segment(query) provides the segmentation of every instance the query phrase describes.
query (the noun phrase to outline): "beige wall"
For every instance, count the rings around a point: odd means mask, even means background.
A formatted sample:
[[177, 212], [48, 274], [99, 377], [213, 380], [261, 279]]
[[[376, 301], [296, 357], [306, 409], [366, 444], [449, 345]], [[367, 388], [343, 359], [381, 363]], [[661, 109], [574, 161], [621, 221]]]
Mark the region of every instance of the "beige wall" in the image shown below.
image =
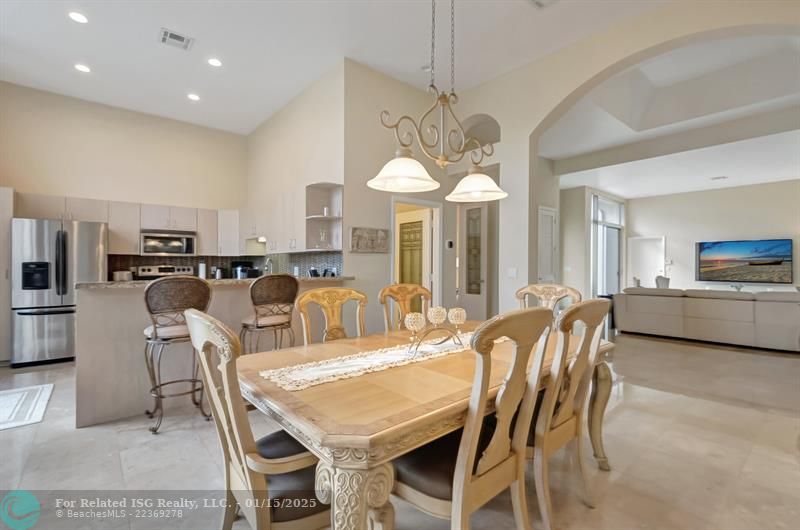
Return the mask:
[[[740, 239], [794, 238], [794, 277], [796, 285], [800, 283], [800, 179], [790, 181], [627, 200], [627, 236], [666, 236], [666, 261], [672, 260], [673, 264], [667, 267], [667, 274], [671, 279], [670, 287], [683, 288], [728, 287], [716, 282], [695, 282], [695, 242]], [[793, 289], [789, 287], [770, 286], [776, 289]]]
[[0, 81], [0, 184], [25, 192], [138, 202], [154, 202], [182, 206], [216, 208], [234, 208], [239, 206], [244, 194], [246, 137], [238, 135], [98, 104], [6, 83]]
[[589, 241], [588, 225], [590, 218], [590, 210], [588, 206], [588, 193], [586, 187], [579, 187], [560, 191], [560, 248], [561, 252], [560, 261], [562, 269], [561, 283], [578, 289], [585, 298], [589, 295], [589, 274], [590, 264], [588, 259], [590, 246]]
[[614, 74], [645, 59], [692, 41], [698, 34], [765, 31], [797, 31], [800, 14], [800, 3], [780, 1], [738, 1], [706, 0], [672, 2], [663, 8], [632, 18], [602, 32], [461, 94], [461, 102], [456, 110], [461, 117], [484, 112], [499, 121], [502, 131], [502, 140], [492, 161], [502, 163], [501, 185], [511, 196], [500, 203], [500, 310], [513, 308], [513, 291], [528, 278], [511, 278], [507, 272], [510, 267], [533, 275], [536, 262], [536, 214], [539, 206], [557, 206], [559, 192], [549, 171], [542, 172], [535, 153], [536, 138], [530, 138], [534, 130], [538, 133], [595, 85]]

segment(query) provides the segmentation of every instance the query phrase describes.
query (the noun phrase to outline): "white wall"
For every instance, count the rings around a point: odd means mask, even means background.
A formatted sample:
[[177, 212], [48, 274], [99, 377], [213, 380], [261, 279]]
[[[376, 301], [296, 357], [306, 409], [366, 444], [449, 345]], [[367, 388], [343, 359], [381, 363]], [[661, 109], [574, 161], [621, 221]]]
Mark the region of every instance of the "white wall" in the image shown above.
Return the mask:
[[560, 240], [562, 275], [560, 283], [578, 289], [585, 298], [589, 296], [589, 272], [590, 262], [589, 257], [590, 235], [588, 231], [590, 218], [590, 210], [588, 206], [587, 189], [583, 187], [565, 189], [560, 191], [560, 209], [559, 214], [560, 232]]
[[[794, 283], [800, 285], [800, 179], [789, 181], [627, 200], [627, 236], [666, 236], [666, 258], [674, 263], [666, 269], [671, 280], [670, 287], [683, 288], [729, 288], [724, 283], [695, 281], [695, 243], [699, 241], [746, 239], [790, 238], [794, 239]], [[783, 289], [792, 290], [792, 286], [767, 285], [776, 290]], [[754, 286], [749, 290], [762, 290], [768, 286]]]
[[[456, 111], [461, 117], [479, 113], [489, 114], [500, 123], [503, 140], [491, 162], [500, 162], [503, 169], [500, 184], [511, 196], [500, 203], [500, 274], [499, 297], [501, 310], [514, 308], [513, 293], [519, 285], [535, 278], [537, 230], [535, 225], [538, 206], [558, 207], [559, 191], [549, 168], [538, 163], [536, 150], [538, 139], [531, 134], [540, 133], [589, 90], [605, 79], [645, 59], [716, 32], [720, 36], [762, 31], [783, 32], [797, 31], [797, 22], [800, 18], [800, 2], [765, 1], [738, 1], [706, 0], [685, 2], [671, 2], [664, 7], [624, 21], [617, 25], [463, 93]], [[509, 269], [516, 269], [520, 277], [512, 278]]]
[[181, 206], [212, 208], [238, 208], [244, 195], [246, 142], [243, 136], [94, 103], [7, 83], [0, 81], [0, 185], [24, 192], [137, 202], [153, 202]]

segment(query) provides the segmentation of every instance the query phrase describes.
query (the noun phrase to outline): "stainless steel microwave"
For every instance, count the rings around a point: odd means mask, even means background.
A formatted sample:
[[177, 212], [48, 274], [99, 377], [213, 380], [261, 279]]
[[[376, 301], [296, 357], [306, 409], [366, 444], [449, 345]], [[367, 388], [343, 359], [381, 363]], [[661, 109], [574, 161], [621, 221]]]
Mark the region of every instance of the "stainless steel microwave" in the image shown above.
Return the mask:
[[149, 231], [141, 231], [140, 252], [142, 256], [196, 256], [196, 234], [191, 232]]

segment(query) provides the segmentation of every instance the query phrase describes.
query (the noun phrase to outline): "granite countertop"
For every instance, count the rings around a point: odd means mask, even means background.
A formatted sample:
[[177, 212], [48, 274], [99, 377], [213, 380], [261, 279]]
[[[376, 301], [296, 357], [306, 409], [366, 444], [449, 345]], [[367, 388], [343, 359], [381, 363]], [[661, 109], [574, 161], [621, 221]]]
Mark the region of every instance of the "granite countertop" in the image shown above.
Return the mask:
[[[85, 282], [79, 282], [75, 284], [75, 289], [114, 289], [137, 288], [145, 286], [153, 280], [133, 280], [131, 281]], [[248, 279], [210, 279], [206, 280], [213, 286], [225, 286], [250, 285], [256, 278]], [[356, 278], [352, 276], [340, 276], [336, 277], [318, 277], [314, 278], [308, 277], [301, 277], [297, 279], [301, 283], [330, 282], [345, 281], [350, 281]]]

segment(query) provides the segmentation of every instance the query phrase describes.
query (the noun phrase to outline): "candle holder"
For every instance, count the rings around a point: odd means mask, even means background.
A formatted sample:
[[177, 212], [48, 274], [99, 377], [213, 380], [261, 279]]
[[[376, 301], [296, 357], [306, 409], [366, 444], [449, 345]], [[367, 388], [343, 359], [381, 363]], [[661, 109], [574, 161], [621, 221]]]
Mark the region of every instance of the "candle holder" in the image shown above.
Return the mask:
[[[406, 327], [412, 332], [411, 343], [408, 349], [409, 353], [416, 355], [425, 338], [431, 334], [437, 332], [445, 334], [441, 339], [431, 343], [435, 345], [440, 345], [452, 339], [454, 344], [462, 346], [464, 345], [459, 335], [459, 326], [466, 321], [466, 312], [461, 308], [452, 308], [449, 313], [443, 306], [430, 307], [427, 314], [430, 326], [424, 326], [424, 316], [420, 313], [409, 313], [406, 317]], [[415, 315], [410, 321], [415, 327], [422, 321], [422, 326], [417, 329], [409, 327], [409, 316]], [[444, 324], [448, 318], [455, 327], [455, 330], [449, 327]], [[417, 333], [422, 330], [421, 334]]]

